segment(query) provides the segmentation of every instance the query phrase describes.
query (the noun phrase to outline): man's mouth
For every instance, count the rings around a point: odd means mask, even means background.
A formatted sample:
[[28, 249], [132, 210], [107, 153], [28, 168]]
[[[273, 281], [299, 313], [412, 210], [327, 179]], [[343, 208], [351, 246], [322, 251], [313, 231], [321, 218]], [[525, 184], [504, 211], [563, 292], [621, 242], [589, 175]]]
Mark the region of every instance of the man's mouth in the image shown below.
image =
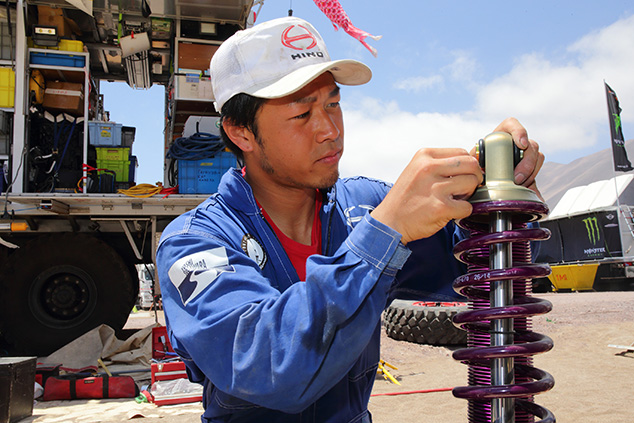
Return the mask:
[[338, 150], [332, 151], [325, 154], [319, 159], [316, 162], [328, 164], [337, 163], [339, 160], [341, 156], [342, 150], [340, 149]]

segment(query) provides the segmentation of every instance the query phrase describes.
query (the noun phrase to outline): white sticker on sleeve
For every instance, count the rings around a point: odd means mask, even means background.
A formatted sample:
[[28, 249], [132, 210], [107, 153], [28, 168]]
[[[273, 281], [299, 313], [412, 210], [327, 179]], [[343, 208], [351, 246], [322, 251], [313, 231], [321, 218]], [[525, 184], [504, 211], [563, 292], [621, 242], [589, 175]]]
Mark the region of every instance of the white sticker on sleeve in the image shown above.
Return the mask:
[[168, 273], [170, 279], [179, 292], [184, 306], [194, 299], [219, 276], [222, 272], [235, 272], [234, 268], [229, 262], [225, 247], [219, 247], [213, 249], [195, 253], [180, 259], [173, 264], [169, 270]]

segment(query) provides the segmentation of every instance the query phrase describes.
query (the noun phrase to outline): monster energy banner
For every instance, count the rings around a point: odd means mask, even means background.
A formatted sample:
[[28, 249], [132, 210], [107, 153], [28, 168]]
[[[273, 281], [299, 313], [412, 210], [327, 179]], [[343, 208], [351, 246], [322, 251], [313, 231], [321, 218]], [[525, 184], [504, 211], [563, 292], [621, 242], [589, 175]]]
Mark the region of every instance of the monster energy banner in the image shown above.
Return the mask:
[[633, 169], [631, 163], [628, 159], [625, 147], [624, 137], [622, 131], [620, 114], [621, 110], [618, 99], [614, 91], [609, 87], [607, 83], [604, 83], [605, 85], [607, 100], [610, 125], [612, 142], [612, 147], [615, 171], [629, 171]]
[[537, 250], [537, 256], [534, 262], [543, 263], [560, 263], [564, 261], [563, 256], [563, 246], [559, 224], [558, 225], [559, 220], [548, 221], [540, 222], [541, 227], [550, 230], [551, 234], [550, 238], [548, 240], [535, 243], [530, 246], [533, 247]]
[[[559, 234], [560, 239], [553, 237], [547, 242], [554, 243], [560, 242], [561, 256], [564, 262], [591, 260], [622, 256], [622, 251], [617, 210], [595, 212], [569, 218], [558, 219], [548, 222], [550, 230], [555, 223], [558, 227], [554, 232]], [[551, 245], [545, 248], [555, 257], [557, 245]]]

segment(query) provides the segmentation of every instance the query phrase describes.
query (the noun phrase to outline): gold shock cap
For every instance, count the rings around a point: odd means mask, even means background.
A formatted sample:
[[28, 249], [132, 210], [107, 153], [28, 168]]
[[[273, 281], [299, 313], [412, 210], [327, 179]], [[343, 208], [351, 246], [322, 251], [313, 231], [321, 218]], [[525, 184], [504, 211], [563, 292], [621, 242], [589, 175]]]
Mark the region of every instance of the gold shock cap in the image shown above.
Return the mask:
[[479, 155], [484, 155], [485, 184], [477, 188], [475, 192], [469, 200], [472, 203], [496, 201], [529, 201], [542, 203], [536, 193], [529, 189], [520, 185], [515, 184], [514, 179], [514, 144], [510, 134], [502, 132], [495, 132], [486, 136], [481, 144]]

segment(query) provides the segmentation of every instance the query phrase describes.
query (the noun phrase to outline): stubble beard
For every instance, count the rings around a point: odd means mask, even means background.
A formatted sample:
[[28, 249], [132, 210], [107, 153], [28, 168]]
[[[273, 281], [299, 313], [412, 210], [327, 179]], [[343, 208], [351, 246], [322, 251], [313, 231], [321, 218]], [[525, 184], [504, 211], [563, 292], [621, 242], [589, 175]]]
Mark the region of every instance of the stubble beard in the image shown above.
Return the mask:
[[319, 181], [311, 183], [300, 181], [290, 175], [282, 176], [279, 175], [271, 164], [266, 153], [266, 149], [264, 145], [264, 140], [260, 137], [256, 135], [256, 142], [259, 144], [261, 153], [259, 157], [259, 164], [262, 170], [263, 170], [268, 174], [272, 176], [280, 176], [284, 182], [297, 188], [303, 188], [325, 190], [333, 186], [339, 178], [339, 172], [338, 165], [332, 173], [325, 176]]

